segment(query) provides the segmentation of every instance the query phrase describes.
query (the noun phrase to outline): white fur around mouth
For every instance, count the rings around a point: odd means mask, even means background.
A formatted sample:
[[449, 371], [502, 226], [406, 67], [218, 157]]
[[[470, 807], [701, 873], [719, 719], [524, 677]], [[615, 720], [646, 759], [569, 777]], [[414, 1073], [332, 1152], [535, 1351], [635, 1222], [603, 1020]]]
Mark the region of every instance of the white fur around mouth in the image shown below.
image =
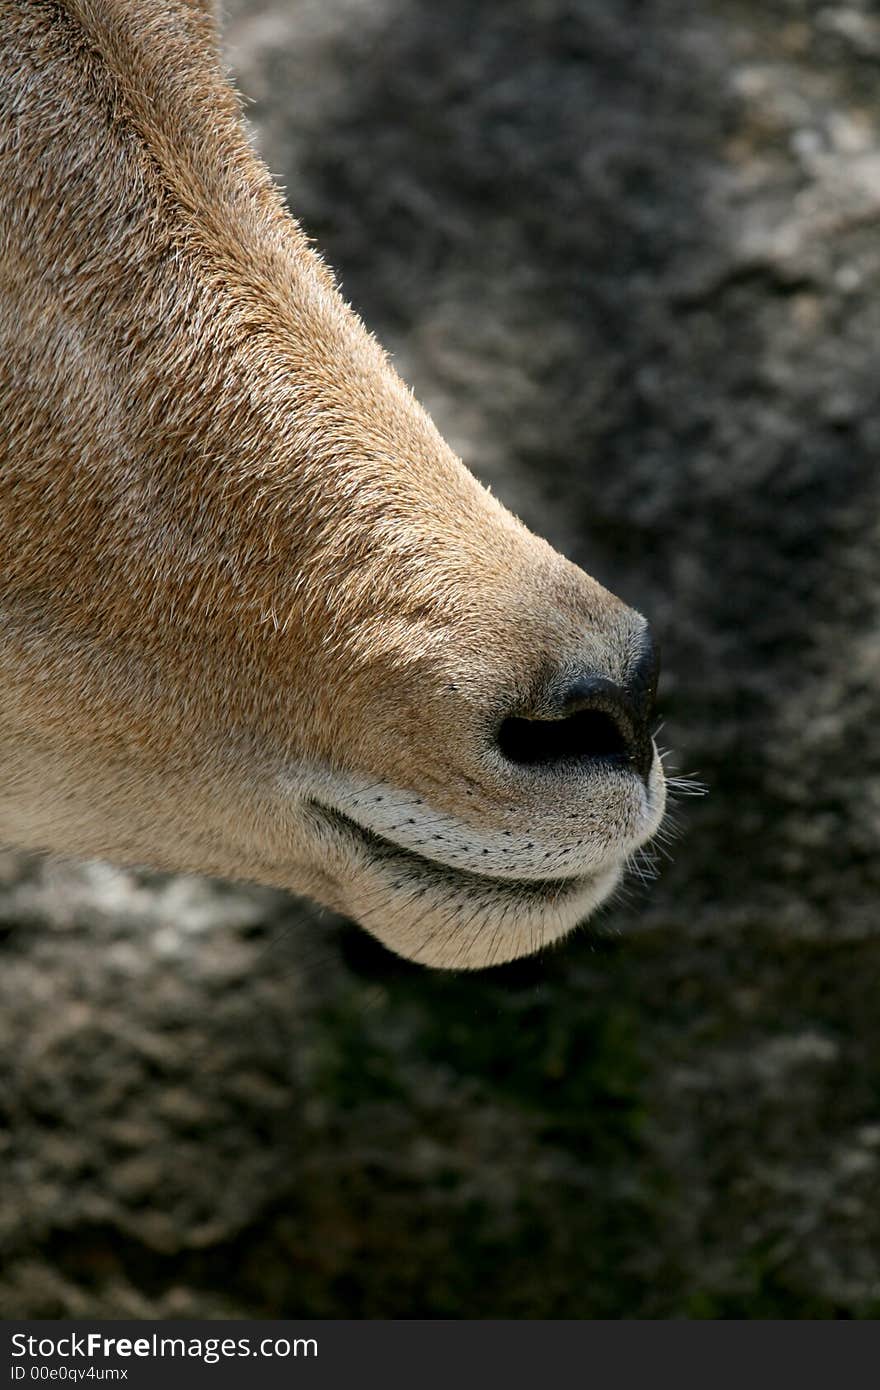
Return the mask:
[[435, 880], [471, 884], [484, 890], [516, 894], [521, 901], [525, 898], [544, 899], [551, 895], [557, 901], [562, 897], [577, 892], [601, 875], [595, 874], [548, 877], [543, 879], [507, 877], [451, 865], [393, 841], [362, 825], [346, 814], [313, 801], [309, 803], [336, 832], [354, 838], [361, 849], [366, 851], [374, 862], [382, 862], [405, 874], [412, 871], [433, 875]]
[[384, 782], [312, 768], [280, 776], [279, 789], [298, 802], [322, 851], [330, 891], [324, 897], [401, 956], [435, 968], [478, 969], [530, 955], [571, 933], [607, 899], [620, 880], [630, 854], [655, 832], [663, 811], [662, 790], [642, 788], [634, 779], [623, 792], [632, 810], [629, 833], [616, 845], [589, 807], [563, 812], [560, 824], [567, 845], [539, 830], [526, 835], [514, 827], [479, 831], [455, 816], [432, 807], [419, 795]]
[[[583, 804], [572, 803], [562, 812], [557, 805], [553, 832], [538, 823], [525, 832], [514, 822], [481, 828], [457, 814], [439, 810], [417, 793], [359, 774], [344, 774], [313, 768], [279, 779], [281, 789], [301, 802], [344, 817], [357, 833], [373, 835], [389, 849], [412, 853], [416, 859], [482, 880], [551, 883], [604, 875], [654, 832], [663, 808], [653, 807], [651, 794], [635, 776], [623, 777], [613, 791], [612, 812], [608, 810], [609, 788], [605, 788], [604, 800]], [[569, 790], [563, 786], [559, 800]]]
[[357, 866], [351, 880], [347, 910], [387, 947], [411, 960], [436, 968], [480, 969], [530, 955], [569, 934], [605, 900], [619, 881], [624, 862], [594, 874], [545, 880], [497, 878], [450, 866], [394, 844], [340, 813], [312, 801], [309, 809], [343, 846]]

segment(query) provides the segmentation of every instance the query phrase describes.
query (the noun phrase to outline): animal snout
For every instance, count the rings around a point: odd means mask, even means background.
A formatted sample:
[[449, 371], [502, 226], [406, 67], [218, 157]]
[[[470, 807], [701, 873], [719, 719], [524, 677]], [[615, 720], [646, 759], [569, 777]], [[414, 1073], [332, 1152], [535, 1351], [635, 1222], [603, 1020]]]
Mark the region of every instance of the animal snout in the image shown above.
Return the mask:
[[630, 767], [647, 783], [653, 760], [650, 722], [654, 712], [659, 666], [657, 647], [646, 628], [636, 656], [620, 681], [584, 669], [548, 681], [531, 708], [504, 718], [497, 730], [497, 743], [504, 757], [513, 764], [542, 767], [591, 762]]

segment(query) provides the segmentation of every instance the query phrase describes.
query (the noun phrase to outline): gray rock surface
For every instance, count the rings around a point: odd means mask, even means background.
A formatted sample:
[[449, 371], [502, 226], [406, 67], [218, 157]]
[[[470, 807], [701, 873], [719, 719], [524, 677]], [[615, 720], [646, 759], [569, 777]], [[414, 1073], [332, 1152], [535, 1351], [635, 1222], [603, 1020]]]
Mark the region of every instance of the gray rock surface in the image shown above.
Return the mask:
[[800, 0], [444, 0], [230, 0], [227, 46], [261, 149], [354, 300], [467, 462], [534, 526], [653, 618], [664, 645], [663, 740], [712, 793], [680, 808], [681, 834], [655, 885], [635, 885], [591, 928], [542, 960], [466, 978], [432, 974], [398, 963], [354, 928], [274, 892], [6, 855], [0, 861], [0, 1307], [2, 1315], [622, 1316], [880, 1316], [880, 931], [878, 897], [880, 614], [880, 18], [872, 3], [829, 5]]

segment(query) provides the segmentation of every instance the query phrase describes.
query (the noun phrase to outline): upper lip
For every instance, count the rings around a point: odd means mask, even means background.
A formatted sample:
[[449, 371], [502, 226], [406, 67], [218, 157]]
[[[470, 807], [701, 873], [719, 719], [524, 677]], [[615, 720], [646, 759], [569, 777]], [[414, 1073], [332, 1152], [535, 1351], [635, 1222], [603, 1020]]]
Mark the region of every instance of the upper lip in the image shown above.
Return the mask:
[[362, 825], [347, 814], [313, 799], [308, 803], [324, 820], [348, 835], [355, 835], [360, 843], [370, 849], [375, 860], [396, 861], [402, 869], [409, 865], [439, 878], [472, 881], [477, 885], [498, 890], [508, 890], [543, 898], [554, 891], [558, 894], [579, 887], [596, 875], [589, 873], [573, 876], [555, 876], [537, 879], [520, 879], [498, 876], [448, 864], [401, 845]]

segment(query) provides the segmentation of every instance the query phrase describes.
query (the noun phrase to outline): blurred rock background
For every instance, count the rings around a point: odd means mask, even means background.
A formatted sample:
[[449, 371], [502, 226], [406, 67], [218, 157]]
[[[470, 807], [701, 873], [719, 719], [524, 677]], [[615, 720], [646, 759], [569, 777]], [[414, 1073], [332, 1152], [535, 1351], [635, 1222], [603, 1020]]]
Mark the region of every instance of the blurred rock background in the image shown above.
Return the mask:
[[701, 775], [712, 795], [680, 808], [681, 837], [654, 886], [636, 884], [592, 925], [547, 958], [475, 976], [449, 977], [402, 965], [354, 928], [283, 895], [192, 879], [0, 856], [0, 1313], [10, 1316], [169, 1315], [535, 1317], [880, 1316], [880, 935], [877, 856], [880, 755], [880, 14], [874, 4], [778, 0], [227, 0], [226, 48], [263, 153], [356, 304], [467, 462], [528, 522], [651, 617], [664, 644], [663, 736], [681, 771]]

